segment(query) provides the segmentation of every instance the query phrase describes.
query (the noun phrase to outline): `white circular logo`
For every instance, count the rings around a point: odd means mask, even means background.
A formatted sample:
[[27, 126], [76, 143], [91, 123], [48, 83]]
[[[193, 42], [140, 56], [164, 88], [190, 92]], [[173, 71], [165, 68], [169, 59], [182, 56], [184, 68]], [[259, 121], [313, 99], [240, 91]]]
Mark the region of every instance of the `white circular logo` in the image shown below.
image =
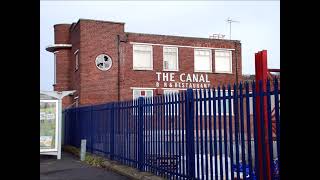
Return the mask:
[[112, 61], [111, 57], [105, 54], [101, 54], [97, 56], [96, 59], [95, 64], [96, 62], [96, 66], [99, 70], [103, 71], [106, 71], [110, 69], [112, 65]]

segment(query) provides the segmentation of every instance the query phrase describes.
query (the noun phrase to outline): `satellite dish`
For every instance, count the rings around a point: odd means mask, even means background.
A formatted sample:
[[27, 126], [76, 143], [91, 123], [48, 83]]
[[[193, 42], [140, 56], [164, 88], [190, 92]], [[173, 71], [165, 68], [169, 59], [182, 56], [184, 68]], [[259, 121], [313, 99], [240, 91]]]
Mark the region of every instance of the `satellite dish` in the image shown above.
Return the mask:
[[102, 71], [106, 71], [110, 69], [112, 65], [112, 61], [111, 57], [105, 54], [101, 54], [97, 56], [95, 62], [97, 68]]

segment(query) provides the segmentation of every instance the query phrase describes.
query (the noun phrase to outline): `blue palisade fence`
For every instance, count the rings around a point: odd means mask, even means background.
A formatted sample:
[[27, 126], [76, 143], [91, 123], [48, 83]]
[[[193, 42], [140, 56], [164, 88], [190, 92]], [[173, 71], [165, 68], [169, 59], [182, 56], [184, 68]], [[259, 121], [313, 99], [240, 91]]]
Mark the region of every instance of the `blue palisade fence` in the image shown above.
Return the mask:
[[[87, 139], [87, 149], [90, 153], [97, 154], [143, 171], [147, 171], [169, 179], [253, 179], [259, 177], [259, 172], [263, 173], [263, 177], [267, 176], [264, 171], [258, 171], [258, 162], [263, 162], [263, 167], [267, 166], [266, 159], [261, 160], [257, 159], [257, 137], [267, 137], [262, 147], [270, 147], [267, 152], [264, 148], [263, 153], [269, 152], [271, 167], [272, 179], [280, 179], [279, 173], [280, 155], [280, 91], [277, 78], [272, 81], [268, 80], [266, 92], [261, 91], [257, 92], [255, 82], [249, 83], [248, 82], [214, 88], [200, 89], [188, 89], [179, 93], [165, 95], [146, 98], [140, 98], [129, 101], [114, 102], [100, 105], [78, 107], [64, 110], [64, 141], [66, 145], [70, 145], [80, 148], [81, 139]], [[256, 117], [256, 97], [266, 97], [267, 117]], [[262, 135], [257, 135], [257, 120], [265, 120], [268, 126], [263, 128]], [[265, 104], [260, 101], [262, 110]]]

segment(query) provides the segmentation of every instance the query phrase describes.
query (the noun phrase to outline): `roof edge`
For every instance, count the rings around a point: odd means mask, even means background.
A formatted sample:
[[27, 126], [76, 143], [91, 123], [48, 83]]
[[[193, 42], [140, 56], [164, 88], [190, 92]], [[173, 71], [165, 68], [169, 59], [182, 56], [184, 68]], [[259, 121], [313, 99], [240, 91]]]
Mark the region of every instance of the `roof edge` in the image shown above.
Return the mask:
[[207, 38], [199, 37], [187, 36], [183, 36], [169, 35], [157, 34], [141, 33], [130, 32], [126, 32], [126, 34], [130, 35], [131, 34], [135, 35], [148, 36], [160, 36], [165, 37], [180, 38], [196, 39], [206, 40], [213, 41], [224, 41], [233, 42], [240, 43], [240, 40], [236, 40], [222, 39], [215, 39]]
[[71, 48], [73, 46], [70, 44], [52, 44], [54, 45], [50, 45], [46, 47], [46, 50], [49, 52], [54, 52], [58, 50], [59, 49], [67, 48]]
[[123, 22], [110, 21], [100, 20], [95, 20], [91, 19], [79, 18], [78, 22], [81, 21], [89, 21], [100, 22], [107, 23], [122, 24], [126, 24]]

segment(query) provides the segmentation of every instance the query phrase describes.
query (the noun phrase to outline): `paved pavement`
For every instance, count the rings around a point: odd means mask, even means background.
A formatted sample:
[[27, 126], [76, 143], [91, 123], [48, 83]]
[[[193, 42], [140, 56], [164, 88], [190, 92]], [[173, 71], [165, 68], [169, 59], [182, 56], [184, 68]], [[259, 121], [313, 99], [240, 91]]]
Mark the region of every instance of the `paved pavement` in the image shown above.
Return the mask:
[[128, 180], [128, 178], [106, 170], [101, 168], [95, 167], [90, 166], [80, 161], [72, 155], [63, 151], [61, 160], [57, 160], [55, 156], [50, 156], [40, 155], [40, 180]]

